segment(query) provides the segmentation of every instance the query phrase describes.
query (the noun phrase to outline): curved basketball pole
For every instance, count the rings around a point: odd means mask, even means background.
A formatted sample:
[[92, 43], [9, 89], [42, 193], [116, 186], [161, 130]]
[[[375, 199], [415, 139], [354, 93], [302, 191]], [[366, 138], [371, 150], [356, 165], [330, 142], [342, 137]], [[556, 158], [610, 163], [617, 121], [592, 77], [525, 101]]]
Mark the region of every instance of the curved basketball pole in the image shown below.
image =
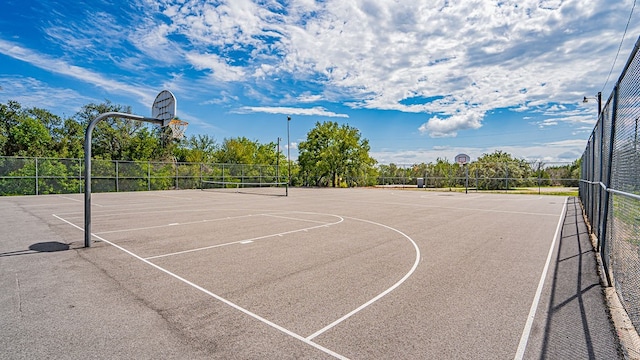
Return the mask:
[[108, 112], [99, 115], [90, 122], [85, 133], [84, 156], [85, 161], [84, 176], [85, 183], [84, 200], [84, 247], [91, 247], [91, 148], [92, 132], [98, 122], [110, 117], [126, 118], [127, 119], [156, 124], [165, 127], [166, 121], [160, 119], [147, 117], [131, 114], [116, 112]]

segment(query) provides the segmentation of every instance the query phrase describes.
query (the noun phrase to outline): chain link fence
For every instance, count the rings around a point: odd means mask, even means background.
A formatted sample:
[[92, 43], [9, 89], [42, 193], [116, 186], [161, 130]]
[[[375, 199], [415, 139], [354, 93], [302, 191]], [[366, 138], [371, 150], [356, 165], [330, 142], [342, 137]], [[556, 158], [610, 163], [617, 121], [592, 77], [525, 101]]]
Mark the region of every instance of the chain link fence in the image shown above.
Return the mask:
[[449, 188], [466, 189], [475, 191], [492, 190], [516, 190], [524, 188], [541, 192], [541, 188], [573, 188], [577, 189], [580, 179], [579, 165], [576, 163], [560, 162], [520, 161], [518, 162], [473, 162], [463, 166], [458, 164], [420, 165], [397, 165], [392, 169], [385, 168], [381, 170], [381, 175], [377, 180], [377, 184], [381, 186], [414, 187], [445, 189]]
[[638, 123], [640, 116], [640, 68], [639, 39], [628, 61], [624, 70], [600, 114], [596, 125], [590, 137], [582, 158], [580, 197], [593, 234], [597, 237], [597, 246], [601, 256], [607, 280], [615, 289], [636, 330], [640, 330], [640, 156], [638, 140]]
[[[481, 190], [502, 190], [507, 191], [525, 188], [534, 191], [542, 188], [577, 187], [579, 180], [578, 166], [574, 163], [517, 162], [513, 163], [471, 163], [463, 167], [457, 164], [435, 167], [425, 164], [388, 167], [380, 166], [378, 174], [342, 179], [339, 185], [348, 187], [365, 186], [417, 187], [432, 188]], [[92, 159], [92, 192], [116, 192], [179, 189], [200, 189], [203, 181], [266, 184], [287, 182], [287, 169], [276, 165], [210, 164], [175, 162], [141, 162]], [[0, 195], [28, 195], [82, 193], [84, 184], [83, 159], [38, 158], [18, 157], [0, 157]], [[295, 173], [292, 177], [292, 184], [309, 185], [299, 179]]]
[[[116, 192], [179, 189], [200, 189], [203, 181], [239, 182], [244, 183], [272, 183], [286, 181], [286, 174], [282, 174], [276, 165], [218, 164], [185, 163], [179, 162], [138, 162], [92, 159], [92, 192]], [[82, 193], [84, 185], [83, 167], [84, 161], [79, 159], [9, 157], [0, 157], [0, 195], [28, 195]]]

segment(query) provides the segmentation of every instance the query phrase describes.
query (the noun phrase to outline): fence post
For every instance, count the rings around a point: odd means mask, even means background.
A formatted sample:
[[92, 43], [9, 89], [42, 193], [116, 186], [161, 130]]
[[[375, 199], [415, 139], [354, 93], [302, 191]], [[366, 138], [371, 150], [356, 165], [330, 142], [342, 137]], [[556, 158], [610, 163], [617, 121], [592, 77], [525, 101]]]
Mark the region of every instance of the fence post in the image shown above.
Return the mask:
[[508, 185], [509, 171], [508, 166], [508, 162], [505, 162], [505, 185], [506, 187], [505, 192], [508, 193], [509, 186]]
[[174, 161], [175, 171], [175, 189], [177, 190], [179, 189], [178, 176], [178, 162], [176, 161]]
[[35, 195], [39, 195], [39, 186], [38, 181], [39, 183], [38, 174], [38, 159], [36, 156], [35, 161]]
[[475, 178], [476, 192], [478, 192], [479, 182], [478, 175], [478, 171], [479, 171], [477, 167], [475, 173]]
[[148, 191], [151, 191], [151, 162], [149, 161], [147, 161], [147, 177], [148, 187]]
[[119, 164], [118, 160], [115, 160], [115, 172], [116, 192], [119, 192]]
[[[611, 125], [609, 149], [607, 164], [608, 167], [607, 172], [606, 187], [608, 190], [611, 186], [612, 166], [615, 133], [617, 116], [618, 98], [618, 85], [616, 85], [613, 92], [614, 94], [611, 121]], [[610, 192], [605, 190], [604, 208], [601, 221], [602, 223], [602, 231], [601, 250], [600, 252], [607, 281], [609, 288], [613, 283], [609, 271], [609, 260], [604, 255], [604, 250], [606, 245], [607, 227], [607, 223], [609, 208], [609, 200]], [[604, 124], [604, 116], [600, 114], [603, 126]]]
[[80, 185], [79, 186], [79, 193], [83, 193], [83, 186], [82, 175], [83, 171], [82, 166], [83, 166], [82, 159], [78, 159], [78, 168], [79, 170], [78, 177]]
[[464, 164], [465, 174], [465, 194], [468, 194], [468, 185], [469, 181], [468, 170], [467, 164]]
[[541, 193], [541, 164], [542, 163], [538, 162], [538, 180], [539, 196]]

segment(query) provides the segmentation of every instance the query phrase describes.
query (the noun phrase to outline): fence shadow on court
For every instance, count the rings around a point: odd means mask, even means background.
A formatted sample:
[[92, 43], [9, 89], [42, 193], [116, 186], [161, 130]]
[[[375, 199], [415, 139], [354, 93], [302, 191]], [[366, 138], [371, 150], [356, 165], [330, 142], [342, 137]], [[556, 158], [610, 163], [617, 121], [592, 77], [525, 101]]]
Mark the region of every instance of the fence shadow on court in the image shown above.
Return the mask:
[[619, 358], [618, 343], [608, 316], [603, 289], [598, 273], [595, 251], [591, 243], [586, 225], [582, 218], [581, 208], [577, 198], [570, 198], [567, 204], [567, 211], [564, 220], [558, 246], [550, 294], [547, 321], [545, 327], [540, 359], [612, 359]]

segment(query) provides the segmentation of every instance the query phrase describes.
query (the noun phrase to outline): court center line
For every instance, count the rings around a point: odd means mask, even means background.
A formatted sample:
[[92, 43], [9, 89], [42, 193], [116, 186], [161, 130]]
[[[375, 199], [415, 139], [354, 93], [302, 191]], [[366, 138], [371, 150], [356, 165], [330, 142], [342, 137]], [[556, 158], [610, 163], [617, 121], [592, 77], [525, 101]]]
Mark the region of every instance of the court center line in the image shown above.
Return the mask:
[[541, 295], [547, 275], [548, 270], [555, 247], [556, 242], [560, 234], [563, 225], [568, 203], [568, 198], [565, 198], [563, 209], [559, 219], [555, 234], [549, 250], [545, 265], [543, 269], [533, 301], [528, 316], [526, 323], [521, 336], [514, 360], [521, 360], [523, 359], [535, 316], [539, 303]]
[[345, 218], [363, 222], [383, 227], [399, 234], [409, 240], [414, 247], [416, 255], [413, 266], [411, 268], [399, 281], [375, 297], [328, 325], [312, 334], [307, 337], [309, 341], [329, 330], [372, 304], [391, 292], [403, 283], [414, 273], [418, 266], [421, 257], [419, 248], [413, 239], [399, 230], [383, 224], [372, 221], [355, 218], [347, 217]]
[[337, 216], [341, 219], [339, 221], [332, 223], [325, 223], [321, 225], [300, 229], [294, 230], [273, 234], [266, 235], [232, 242], [228, 243], [214, 245], [198, 248], [171, 253], [153, 256], [145, 258], [147, 260], [179, 255], [221, 247], [226, 246], [237, 244], [242, 244], [242, 242], [252, 242], [258, 240], [290, 234], [300, 232], [305, 232], [311, 230], [334, 225], [338, 224], [344, 221], [344, 218]]
[[[118, 249], [156, 269], [188, 285], [245, 314], [265, 324], [323, 352], [336, 358], [348, 360], [348, 358], [318, 344], [304, 337], [266, 319], [210, 291], [184, 278], [149, 261], [130, 251], [95, 234], [90, 234], [94, 237]], [[84, 232], [84, 229], [54, 214], [53, 216], [66, 223]]]

